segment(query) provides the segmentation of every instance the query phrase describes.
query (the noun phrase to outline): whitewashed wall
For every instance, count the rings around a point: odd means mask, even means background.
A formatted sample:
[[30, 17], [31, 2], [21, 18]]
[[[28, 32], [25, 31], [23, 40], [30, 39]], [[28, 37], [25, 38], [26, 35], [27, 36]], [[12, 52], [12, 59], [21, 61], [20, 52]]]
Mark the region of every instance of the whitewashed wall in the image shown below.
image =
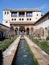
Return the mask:
[[[10, 23], [11, 15], [10, 11], [6, 11], [6, 13], [9, 12], [9, 14], [5, 14], [5, 11], [3, 11], [3, 24], [10, 27]], [[7, 20], [7, 24], [6, 22]]]
[[[32, 21], [36, 22], [37, 20], [41, 18], [41, 12], [33, 12], [33, 14]], [[38, 17], [37, 15], [38, 13]]]
[[40, 27], [44, 28], [49, 26], [49, 19], [35, 26], [35, 28], [40, 29], [38, 28], [42, 28]]
[[[25, 17], [27, 16], [23, 17], [11, 17], [11, 12], [9, 11], [3, 11], [3, 24], [7, 26], [10, 26], [10, 22], [31, 22], [35, 23], [41, 16], [41, 12], [32, 12], [32, 17]], [[23, 20], [20, 21], [19, 19], [21, 18], [22, 19], [23, 18], [25, 20], [21, 21]], [[5, 12], [9, 12], [9, 14], [5, 14]], [[30, 19], [30, 18], [32, 19], [27, 21], [27, 18]], [[12, 20], [12, 18], [15, 19], [17, 20]], [[5, 22], [8, 21], [7, 23]], [[38, 13], [38, 17], [37, 15]], [[26, 16], [26, 13], [25, 14]]]

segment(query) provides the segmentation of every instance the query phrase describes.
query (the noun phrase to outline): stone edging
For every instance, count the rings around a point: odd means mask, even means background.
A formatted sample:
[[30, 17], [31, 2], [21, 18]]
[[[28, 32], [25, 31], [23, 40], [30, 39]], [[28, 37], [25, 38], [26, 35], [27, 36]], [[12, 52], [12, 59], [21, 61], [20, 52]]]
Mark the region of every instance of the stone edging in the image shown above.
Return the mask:
[[21, 36], [20, 36], [9, 46], [10, 47], [6, 49], [3, 53], [3, 65], [11, 65], [15, 54], [19, 43], [20, 39]]
[[[34, 55], [37, 60], [39, 65], [48, 65], [49, 63], [49, 55], [44, 52], [44, 51], [39, 48], [41, 47], [39, 47], [28, 38], [29, 37], [24, 36], [25, 39], [27, 43], [30, 48], [30, 49]], [[47, 59], [47, 57], [48, 57], [48, 58]]]

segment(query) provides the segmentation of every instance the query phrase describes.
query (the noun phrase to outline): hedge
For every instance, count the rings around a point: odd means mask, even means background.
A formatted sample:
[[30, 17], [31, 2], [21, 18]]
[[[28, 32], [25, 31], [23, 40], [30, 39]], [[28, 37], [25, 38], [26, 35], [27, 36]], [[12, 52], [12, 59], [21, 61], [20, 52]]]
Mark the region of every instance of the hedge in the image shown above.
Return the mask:
[[43, 50], [48, 54], [49, 54], [49, 46], [47, 40], [39, 40], [34, 38], [33, 36], [29, 35], [29, 38], [34, 42]]
[[18, 37], [16, 36], [14, 37], [12, 37], [8, 39], [6, 39], [0, 43], [0, 50], [3, 51], [7, 49], [5, 48], [8, 48], [11, 43]]

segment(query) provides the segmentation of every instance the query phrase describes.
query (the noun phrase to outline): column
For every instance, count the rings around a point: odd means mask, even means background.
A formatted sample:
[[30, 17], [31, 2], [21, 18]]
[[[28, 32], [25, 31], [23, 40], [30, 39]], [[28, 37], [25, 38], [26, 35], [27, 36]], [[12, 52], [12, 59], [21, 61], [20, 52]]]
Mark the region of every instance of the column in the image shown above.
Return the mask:
[[32, 13], [32, 18], [33, 16], [33, 11]]
[[19, 27], [18, 28], [18, 36], [20, 34]]
[[29, 35], [31, 35], [31, 28], [29, 26]]
[[17, 12], [17, 17], [19, 17], [19, 12]]
[[25, 18], [26, 16], [26, 11], [25, 13]]
[[25, 13], [25, 22], [26, 20], [26, 11]]
[[26, 27], [25, 25], [25, 36], [27, 34]]

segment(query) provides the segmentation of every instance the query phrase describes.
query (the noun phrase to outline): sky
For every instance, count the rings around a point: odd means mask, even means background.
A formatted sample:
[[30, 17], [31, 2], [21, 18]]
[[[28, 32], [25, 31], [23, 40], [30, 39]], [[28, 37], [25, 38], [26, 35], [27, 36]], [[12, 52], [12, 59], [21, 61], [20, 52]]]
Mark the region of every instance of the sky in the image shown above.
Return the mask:
[[14, 9], [25, 8], [37, 8], [41, 10], [42, 12], [42, 14], [44, 14], [49, 11], [49, 0], [0, 0], [0, 23], [2, 23], [3, 17], [3, 9], [8, 8]]

